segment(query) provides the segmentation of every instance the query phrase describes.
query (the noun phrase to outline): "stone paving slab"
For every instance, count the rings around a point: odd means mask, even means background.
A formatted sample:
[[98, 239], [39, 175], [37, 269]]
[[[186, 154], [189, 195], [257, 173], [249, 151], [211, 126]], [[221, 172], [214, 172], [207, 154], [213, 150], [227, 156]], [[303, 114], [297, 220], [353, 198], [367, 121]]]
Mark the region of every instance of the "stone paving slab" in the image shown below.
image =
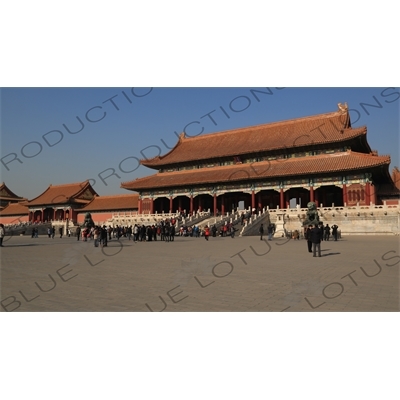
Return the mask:
[[119, 241], [113, 239], [107, 248], [95, 248], [92, 241], [83, 242], [67, 237], [50, 239], [46, 236], [35, 239], [28, 237], [7, 237], [1, 252], [1, 311], [173, 311], [224, 311], [229, 312], [252, 311], [319, 312], [336, 311], [399, 311], [399, 267], [400, 263], [399, 238], [395, 236], [350, 236], [338, 241], [322, 242], [322, 258], [312, 257], [304, 240], [273, 239], [261, 241], [258, 237], [212, 238], [207, 242], [204, 238], [178, 238], [170, 244], [162, 241], [135, 243], [124, 238]]

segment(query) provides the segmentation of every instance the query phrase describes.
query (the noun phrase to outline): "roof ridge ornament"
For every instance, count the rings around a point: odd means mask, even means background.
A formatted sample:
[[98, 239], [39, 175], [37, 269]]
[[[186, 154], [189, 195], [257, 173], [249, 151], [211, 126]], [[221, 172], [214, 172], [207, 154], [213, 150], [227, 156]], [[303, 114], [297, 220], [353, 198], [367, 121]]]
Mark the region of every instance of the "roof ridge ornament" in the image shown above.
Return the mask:
[[348, 111], [348, 106], [346, 101], [344, 104], [340, 103], [338, 103], [338, 107], [339, 111], [343, 112], [344, 113]]
[[183, 132], [181, 134], [180, 132], [179, 139], [180, 140], [184, 140], [182, 139], [186, 138], [186, 134], [187, 133]]

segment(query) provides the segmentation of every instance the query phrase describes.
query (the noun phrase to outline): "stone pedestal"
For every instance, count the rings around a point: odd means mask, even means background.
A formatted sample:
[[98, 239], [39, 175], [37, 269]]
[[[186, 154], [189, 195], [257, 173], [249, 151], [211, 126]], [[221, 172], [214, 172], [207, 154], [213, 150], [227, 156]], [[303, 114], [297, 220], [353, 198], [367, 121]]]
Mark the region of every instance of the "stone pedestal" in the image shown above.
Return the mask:
[[279, 212], [279, 210], [276, 214], [275, 231], [274, 237], [283, 237], [285, 236], [284, 223], [284, 217], [285, 213], [283, 212]]

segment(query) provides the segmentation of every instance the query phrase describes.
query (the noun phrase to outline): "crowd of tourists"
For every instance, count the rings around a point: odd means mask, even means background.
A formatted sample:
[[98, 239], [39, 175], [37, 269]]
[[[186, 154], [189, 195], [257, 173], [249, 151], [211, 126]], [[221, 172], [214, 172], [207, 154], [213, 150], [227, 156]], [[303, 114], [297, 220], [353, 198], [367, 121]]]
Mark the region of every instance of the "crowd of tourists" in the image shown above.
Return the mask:
[[335, 224], [330, 227], [327, 223], [325, 227], [321, 221], [318, 225], [309, 225], [305, 233], [305, 238], [307, 239], [308, 251], [313, 253], [313, 257], [316, 257], [316, 253], [318, 252], [318, 257], [321, 257], [321, 241], [329, 241], [332, 233], [333, 240], [337, 241], [340, 235], [339, 227]]
[[[197, 238], [204, 237], [207, 241], [210, 236], [215, 237], [225, 237], [229, 236], [233, 239], [237, 230], [232, 223], [226, 222], [221, 226], [217, 228], [216, 225], [200, 227], [199, 225], [189, 226], [184, 225], [177, 229], [177, 219], [166, 219], [151, 225], [142, 224], [138, 224], [127, 226], [121, 226], [117, 225], [113, 227], [104, 225], [102, 226], [95, 226], [91, 228], [84, 228], [78, 227], [76, 230], [77, 241], [93, 241], [95, 246], [107, 246], [108, 242], [114, 239], [118, 240], [125, 238], [134, 242], [145, 242], [158, 241], [173, 242], [176, 236]], [[54, 238], [54, 230], [50, 235]]]

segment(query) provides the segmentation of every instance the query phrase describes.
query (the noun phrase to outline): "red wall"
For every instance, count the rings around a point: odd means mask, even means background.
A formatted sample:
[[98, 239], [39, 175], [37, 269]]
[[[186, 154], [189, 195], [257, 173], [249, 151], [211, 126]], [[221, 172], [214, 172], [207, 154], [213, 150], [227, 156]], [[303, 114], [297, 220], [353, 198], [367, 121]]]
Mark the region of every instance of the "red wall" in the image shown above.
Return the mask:
[[21, 222], [28, 222], [29, 220], [29, 219], [28, 215], [23, 215], [21, 216], [1, 216], [0, 219], [0, 223], [4, 224], [17, 224]]

